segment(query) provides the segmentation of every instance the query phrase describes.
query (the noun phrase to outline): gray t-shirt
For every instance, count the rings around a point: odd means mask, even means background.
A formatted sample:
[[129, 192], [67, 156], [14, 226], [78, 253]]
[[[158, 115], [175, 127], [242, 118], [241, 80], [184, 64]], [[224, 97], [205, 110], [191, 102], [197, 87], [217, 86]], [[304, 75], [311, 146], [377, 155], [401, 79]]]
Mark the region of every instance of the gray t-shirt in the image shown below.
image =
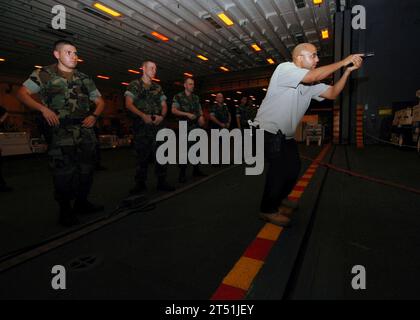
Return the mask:
[[267, 93], [258, 111], [255, 121], [259, 124], [260, 128], [269, 132], [275, 134], [280, 130], [285, 134], [287, 139], [293, 138], [299, 122], [307, 110], [312, 98], [320, 101], [325, 100], [319, 96], [327, 90], [329, 86], [324, 84], [308, 85], [301, 84], [301, 82], [309, 70], [297, 67], [294, 63], [287, 62], [279, 65], [276, 69], [271, 79]]

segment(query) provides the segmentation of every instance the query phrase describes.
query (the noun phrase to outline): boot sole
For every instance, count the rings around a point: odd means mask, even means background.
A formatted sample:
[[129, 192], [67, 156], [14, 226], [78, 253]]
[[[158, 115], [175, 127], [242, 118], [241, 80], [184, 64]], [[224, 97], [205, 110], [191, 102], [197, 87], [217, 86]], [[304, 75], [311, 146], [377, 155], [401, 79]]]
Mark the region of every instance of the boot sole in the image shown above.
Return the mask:
[[289, 227], [291, 226], [291, 222], [290, 221], [288, 222], [283, 222], [285, 223], [273, 221], [267, 217], [263, 216], [264, 215], [260, 215], [259, 218], [264, 221], [281, 227]]

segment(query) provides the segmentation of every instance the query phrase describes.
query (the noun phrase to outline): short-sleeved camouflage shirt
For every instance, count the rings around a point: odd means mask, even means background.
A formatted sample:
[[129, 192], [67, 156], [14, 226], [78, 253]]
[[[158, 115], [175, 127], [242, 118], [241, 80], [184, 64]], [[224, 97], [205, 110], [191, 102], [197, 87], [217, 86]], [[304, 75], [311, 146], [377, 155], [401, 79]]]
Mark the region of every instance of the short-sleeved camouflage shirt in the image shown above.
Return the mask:
[[257, 111], [257, 109], [252, 106], [252, 105], [248, 103], [244, 105], [240, 104], [236, 109], [236, 116], [238, 116], [240, 117], [241, 125], [243, 126], [247, 126], [248, 122], [248, 120], [252, 120], [253, 121], [256, 115]]
[[31, 93], [38, 93], [43, 103], [49, 108], [55, 111], [59, 116], [59, 118], [71, 117], [73, 118], [84, 117], [89, 114], [91, 105], [90, 101], [95, 102], [101, 95], [92, 79], [76, 69], [69, 80], [66, 75], [59, 70], [56, 64], [34, 70], [30, 76], [23, 84]]
[[192, 113], [198, 117], [202, 115], [202, 110], [200, 102], [198, 96], [193, 94], [191, 96], [187, 96], [184, 91], [182, 91], [174, 96], [173, 101], [173, 106], [179, 110], [183, 112]]
[[148, 115], [162, 115], [162, 102], [167, 99], [160, 85], [153, 82], [149, 86], [145, 85], [142, 80], [133, 80], [129, 85], [124, 95], [131, 97], [136, 108]]
[[215, 103], [210, 108], [210, 115], [212, 115], [216, 117], [216, 119], [223, 123], [228, 123], [229, 119], [229, 111], [226, 105], [224, 103], [221, 107], [219, 104]]

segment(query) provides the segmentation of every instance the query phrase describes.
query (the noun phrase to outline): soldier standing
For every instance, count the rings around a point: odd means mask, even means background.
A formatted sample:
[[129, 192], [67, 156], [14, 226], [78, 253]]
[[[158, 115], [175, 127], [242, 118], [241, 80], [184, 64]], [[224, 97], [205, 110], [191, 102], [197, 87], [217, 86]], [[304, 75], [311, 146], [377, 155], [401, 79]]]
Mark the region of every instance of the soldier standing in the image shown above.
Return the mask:
[[131, 112], [134, 117], [133, 124], [134, 138], [134, 142], [137, 158], [135, 181], [135, 187], [129, 192], [132, 194], [138, 194], [147, 190], [146, 184], [147, 176], [147, 171], [150, 157], [153, 156], [155, 160], [155, 171], [158, 178], [158, 182], [157, 189], [161, 191], [171, 191], [176, 190], [166, 182], [167, 166], [159, 164], [155, 159], [156, 151], [159, 145], [156, 140], [156, 135], [159, 130], [164, 128], [163, 121], [167, 113], [166, 97], [160, 85], [152, 81], [156, 74], [156, 64], [151, 61], [145, 61], [142, 66], [143, 68], [143, 78], [132, 81], [129, 85], [125, 94], [126, 108]]
[[[41, 112], [49, 127], [48, 138], [50, 162], [50, 166], [52, 170], [55, 192], [55, 198], [60, 207], [60, 223], [65, 226], [71, 226], [79, 223], [76, 214], [87, 214], [102, 211], [105, 207], [92, 204], [87, 199], [92, 185], [96, 154], [96, 138], [93, 128], [104, 107], [104, 102], [92, 79], [76, 69], [78, 60], [76, 48], [70, 41], [60, 40], [55, 43], [53, 53], [58, 63], [34, 71], [19, 90], [17, 96], [19, 100], [30, 108]], [[39, 93], [42, 103], [38, 103], [30, 96]], [[95, 103], [96, 109], [91, 112], [89, 100]], [[75, 200], [73, 208], [71, 202]]]
[[[205, 123], [201, 106], [198, 95], [193, 94], [195, 84], [193, 78], [186, 78], [184, 82], [184, 86], [185, 90], [175, 95], [173, 99], [172, 109], [172, 113], [180, 119], [180, 121], [185, 120], [187, 121], [187, 127], [188, 133], [192, 130], [200, 127], [204, 127]], [[187, 165], [180, 165], [179, 182], [184, 183], [186, 182], [186, 173]], [[194, 165], [193, 176], [200, 177], [207, 176], [199, 169], [198, 165]], [[189, 148], [191, 144], [189, 141]]]
[[236, 117], [237, 125], [239, 129], [245, 129], [249, 128], [248, 120], [253, 120], [255, 117], [256, 113], [256, 111], [254, 115], [253, 112], [251, 105], [248, 100], [248, 97], [244, 96], [241, 99], [240, 105], [237, 107], [236, 112]]
[[216, 103], [211, 106], [210, 110], [210, 114], [211, 128], [214, 129], [220, 129], [225, 128], [229, 129], [231, 121], [231, 116], [229, 111], [227, 107], [224, 103], [224, 97], [222, 93], [218, 93], [216, 96]]

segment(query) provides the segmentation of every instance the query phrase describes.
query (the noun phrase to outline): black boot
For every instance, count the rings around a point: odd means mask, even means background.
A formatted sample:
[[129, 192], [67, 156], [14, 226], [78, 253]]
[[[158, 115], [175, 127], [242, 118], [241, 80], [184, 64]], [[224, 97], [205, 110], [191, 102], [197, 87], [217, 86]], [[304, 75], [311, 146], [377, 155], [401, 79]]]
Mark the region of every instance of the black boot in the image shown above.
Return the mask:
[[175, 191], [175, 188], [167, 183], [166, 180], [161, 178], [158, 183], [157, 188], [158, 191], [162, 191], [169, 192]]
[[80, 224], [80, 222], [77, 218], [74, 211], [72, 209], [70, 203], [70, 201], [59, 202], [60, 209], [59, 218], [59, 222], [62, 226], [69, 227], [74, 226]]
[[147, 187], [145, 183], [144, 182], [140, 183], [136, 183], [135, 187], [129, 191], [130, 195], [137, 195], [142, 194], [147, 192]]
[[74, 205], [74, 209], [73, 209], [76, 214], [88, 214], [97, 213], [103, 211], [104, 211], [104, 207], [105, 206], [92, 204], [92, 203], [85, 199], [77, 199]]

